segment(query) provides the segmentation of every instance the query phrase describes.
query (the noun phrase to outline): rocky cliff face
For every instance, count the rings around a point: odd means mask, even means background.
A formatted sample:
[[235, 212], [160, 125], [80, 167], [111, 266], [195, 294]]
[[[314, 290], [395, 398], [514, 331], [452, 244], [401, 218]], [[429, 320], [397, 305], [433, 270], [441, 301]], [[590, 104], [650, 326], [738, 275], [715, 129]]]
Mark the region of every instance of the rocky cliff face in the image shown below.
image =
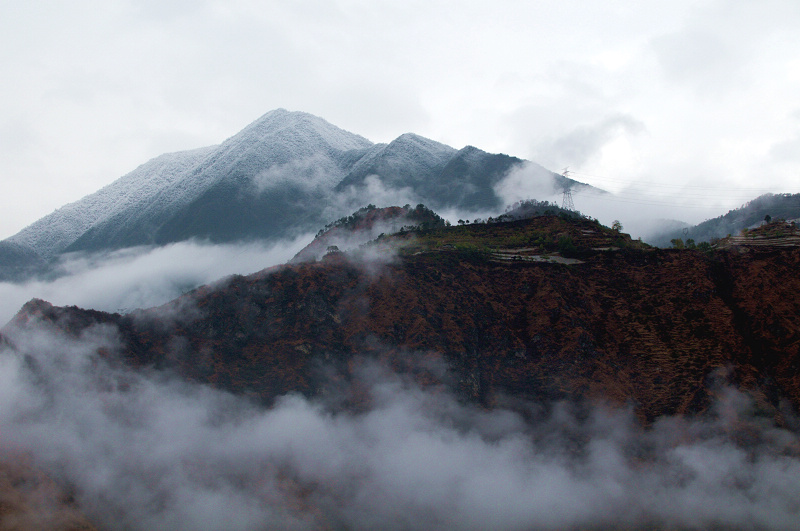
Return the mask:
[[[663, 414], [689, 414], [704, 411], [723, 384], [731, 384], [751, 394], [762, 414], [781, 424], [792, 423], [786, 413], [800, 405], [800, 248], [725, 250], [708, 255], [692, 250], [653, 250], [589, 221], [540, 216], [532, 220], [448, 228], [387, 238], [363, 252], [327, 256], [323, 261], [283, 266], [246, 277], [233, 277], [191, 293], [165, 306], [124, 316], [73, 308], [58, 308], [41, 301], [31, 301], [3, 332], [12, 337], [43, 319], [75, 334], [96, 323], [118, 326], [122, 356], [134, 365], [173, 369], [187, 377], [268, 401], [293, 390], [310, 396], [326, 392], [325, 368], [336, 367], [346, 374], [362, 359], [377, 357], [415, 374], [420, 381], [445, 381], [463, 398], [492, 407], [524, 398], [547, 403], [565, 398], [632, 406], [645, 424]], [[450, 375], [422, 369], [418, 360], [446, 360]]]

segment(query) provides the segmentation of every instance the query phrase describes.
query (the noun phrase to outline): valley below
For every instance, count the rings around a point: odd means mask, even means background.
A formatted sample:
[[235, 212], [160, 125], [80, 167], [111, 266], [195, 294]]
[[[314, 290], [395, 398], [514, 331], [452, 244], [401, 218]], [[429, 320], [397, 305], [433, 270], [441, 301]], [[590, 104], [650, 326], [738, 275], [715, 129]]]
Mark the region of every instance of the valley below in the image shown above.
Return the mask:
[[[652, 248], [590, 220], [562, 215], [411, 231], [380, 237], [349, 252], [330, 251], [320, 259], [277, 266], [248, 276], [235, 275], [190, 292], [163, 306], [119, 315], [31, 300], [3, 330], [5, 402], [18, 408], [2, 416], [0, 444], [33, 457], [30, 470], [44, 470], [64, 492], [53, 497], [55, 506], [79, 510], [100, 528], [206, 527], [387, 528], [492, 527], [513, 528], [659, 527], [791, 528], [800, 513], [800, 444], [797, 436], [800, 399], [800, 247], [737, 247], [708, 251]], [[221, 503], [237, 509], [226, 523], [202, 512]]]

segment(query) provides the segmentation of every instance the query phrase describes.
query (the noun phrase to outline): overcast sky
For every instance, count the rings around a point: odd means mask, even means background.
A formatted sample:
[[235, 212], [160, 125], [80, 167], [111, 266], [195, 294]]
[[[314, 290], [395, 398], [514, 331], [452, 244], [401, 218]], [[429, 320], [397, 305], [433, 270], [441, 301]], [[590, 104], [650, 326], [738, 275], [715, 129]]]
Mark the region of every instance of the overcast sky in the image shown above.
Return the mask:
[[[280, 107], [312, 113], [375, 142], [386, 142], [410, 130], [458, 148], [468, 144], [537, 161], [556, 172], [568, 166], [576, 178], [616, 192], [644, 182], [667, 202], [688, 201], [675, 207], [675, 218], [701, 222], [710, 207], [716, 216], [764, 192], [800, 192], [800, 3], [796, 0], [728, 1], [534, 1], [352, 0], [296, 1], [210, 0], [0, 0], [0, 177], [0, 237], [6, 237], [58, 207], [92, 192], [161, 153], [220, 143], [269, 110]], [[647, 203], [632, 190], [629, 201]]]

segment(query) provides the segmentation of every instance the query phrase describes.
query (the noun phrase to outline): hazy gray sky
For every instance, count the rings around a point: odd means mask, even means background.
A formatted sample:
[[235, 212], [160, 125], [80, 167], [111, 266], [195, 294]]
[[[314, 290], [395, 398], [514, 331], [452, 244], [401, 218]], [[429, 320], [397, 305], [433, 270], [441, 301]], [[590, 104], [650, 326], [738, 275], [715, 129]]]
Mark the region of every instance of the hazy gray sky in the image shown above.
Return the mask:
[[[648, 203], [634, 190], [645, 183], [665, 202], [709, 203], [720, 214], [766, 191], [800, 193], [800, 3], [795, 0], [733, 1], [698, 0], [581, 2], [572, 0], [390, 1], [112, 0], [3, 0], [0, 4], [0, 57], [4, 71], [0, 83], [0, 237], [6, 237], [65, 203], [80, 199], [160, 153], [219, 143], [272, 108], [307, 111], [378, 143], [411, 131], [460, 148], [468, 144], [537, 161], [555, 171], [569, 165], [576, 178], [615, 191], [627, 190], [632, 204]], [[676, 207], [674, 217], [697, 221], [707, 210]]]

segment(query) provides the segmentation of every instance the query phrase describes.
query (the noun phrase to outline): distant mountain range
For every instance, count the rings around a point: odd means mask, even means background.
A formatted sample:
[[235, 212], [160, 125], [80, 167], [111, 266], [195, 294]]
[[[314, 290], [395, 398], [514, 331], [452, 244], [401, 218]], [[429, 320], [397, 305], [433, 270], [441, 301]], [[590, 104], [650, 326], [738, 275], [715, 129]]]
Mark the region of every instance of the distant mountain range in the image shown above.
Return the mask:
[[[40, 267], [65, 252], [110, 250], [139, 245], [160, 245], [195, 238], [219, 242], [285, 238], [316, 230], [327, 223], [372, 201], [377, 186], [396, 203], [403, 194], [434, 209], [453, 208], [466, 211], [498, 209], [503, 206], [494, 186], [515, 167], [526, 161], [504, 154], [491, 154], [471, 146], [459, 150], [414, 134], [404, 134], [388, 144], [375, 144], [360, 136], [341, 129], [314, 115], [280, 109], [269, 112], [218, 146], [160, 155], [105, 187], [42, 218], [0, 244], [0, 275], [9, 278]], [[587, 186], [537, 166], [537, 170], [558, 190], [567, 185], [578, 188]]]
[[672, 239], [692, 239], [696, 242], [709, 242], [714, 239], [724, 238], [728, 236], [735, 236], [745, 229], [752, 229], [762, 224], [767, 216], [775, 220], [781, 219], [792, 220], [800, 218], [800, 194], [766, 194], [756, 198], [737, 209], [733, 209], [721, 216], [707, 220], [695, 226], [671, 227], [662, 232], [647, 238], [647, 242], [653, 245], [661, 247], [669, 247]]

